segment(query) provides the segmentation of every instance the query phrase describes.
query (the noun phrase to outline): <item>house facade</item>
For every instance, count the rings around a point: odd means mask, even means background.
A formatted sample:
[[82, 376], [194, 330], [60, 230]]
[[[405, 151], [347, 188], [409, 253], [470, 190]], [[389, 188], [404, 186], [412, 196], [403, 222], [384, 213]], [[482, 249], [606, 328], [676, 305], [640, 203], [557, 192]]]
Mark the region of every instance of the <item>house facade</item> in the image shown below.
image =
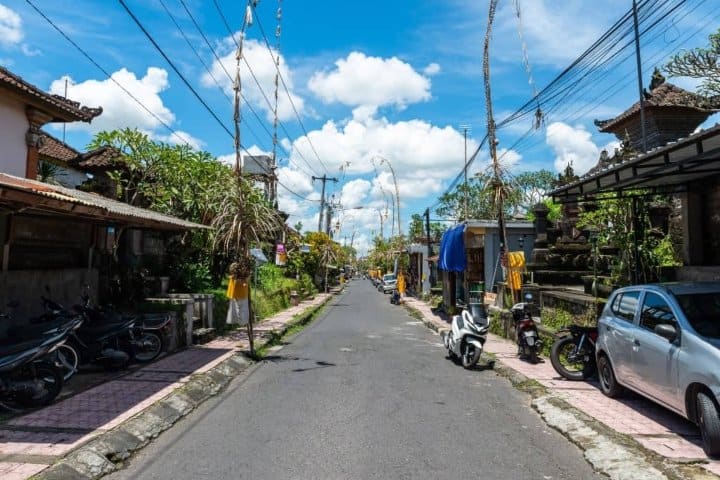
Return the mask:
[[[82, 154], [40, 129], [49, 122], [91, 121], [103, 111], [99, 108], [81, 107], [78, 103], [44, 92], [0, 66], [0, 163], [0, 302], [4, 305], [11, 301], [19, 302], [19, 307], [12, 313], [20, 319], [42, 313], [40, 298], [48, 290], [56, 301], [69, 305], [77, 303], [82, 286], [89, 285], [93, 299], [106, 301], [119, 269], [135, 269], [146, 258], [163, 256], [165, 239], [173, 235], [204, 226], [148, 210], [134, 207], [94, 193], [85, 192], [74, 188], [90, 178], [86, 174], [94, 168], [107, 168], [115, 153], [107, 149]], [[38, 168], [41, 161], [52, 161], [61, 166], [63, 184], [38, 182]]]

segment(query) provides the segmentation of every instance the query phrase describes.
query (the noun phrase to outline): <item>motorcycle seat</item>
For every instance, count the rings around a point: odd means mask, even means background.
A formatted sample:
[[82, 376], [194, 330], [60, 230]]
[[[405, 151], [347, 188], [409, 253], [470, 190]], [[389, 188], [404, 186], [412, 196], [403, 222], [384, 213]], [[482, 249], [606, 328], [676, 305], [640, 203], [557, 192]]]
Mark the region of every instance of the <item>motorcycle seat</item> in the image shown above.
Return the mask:
[[93, 337], [102, 337], [113, 334], [117, 332], [120, 332], [129, 328], [133, 321], [124, 321], [126, 322], [107, 323], [96, 325], [89, 325], [81, 327], [82, 334]]
[[568, 330], [573, 331], [580, 333], [592, 333], [597, 331], [597, 327], [593, 326], [586, 326], [572, 325], [568, 327]]

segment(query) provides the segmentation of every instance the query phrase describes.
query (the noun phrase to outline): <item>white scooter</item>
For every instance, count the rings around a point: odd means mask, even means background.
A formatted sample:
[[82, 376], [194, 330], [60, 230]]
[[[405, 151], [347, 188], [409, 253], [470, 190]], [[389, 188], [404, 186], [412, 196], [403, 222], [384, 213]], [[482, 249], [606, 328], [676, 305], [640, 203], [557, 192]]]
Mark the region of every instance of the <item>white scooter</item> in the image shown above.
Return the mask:
[[466, 305], [458, 302], [458, 306], [462, 309], [461, 314], [453, 316], [450, 330], [442, 332], [443, 342], [448, 351], [448, 355], [452, 360], [459, 358], [464, 368], [468, 369], [476, 365], [481, 355], [484, 345], [486, 341], [489, 327], [489, 320], [483, 306], [485, 305], [477, 304], [478, 308], [472, 310], [477, 310], [474, 315], [469, 312]]

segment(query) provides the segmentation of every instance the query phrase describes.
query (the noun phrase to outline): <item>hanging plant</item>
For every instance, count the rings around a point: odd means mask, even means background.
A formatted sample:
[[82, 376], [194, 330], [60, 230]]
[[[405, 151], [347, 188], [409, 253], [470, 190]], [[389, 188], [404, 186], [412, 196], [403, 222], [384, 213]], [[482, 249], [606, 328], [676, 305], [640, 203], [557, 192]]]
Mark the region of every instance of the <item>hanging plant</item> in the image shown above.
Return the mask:
[[255, 264], [254, 258], [249, 256], [240, 256], [230, 265], [229, 269], [231, 277], [237, 280], [242, 279], [249, 278], [253, 271]]

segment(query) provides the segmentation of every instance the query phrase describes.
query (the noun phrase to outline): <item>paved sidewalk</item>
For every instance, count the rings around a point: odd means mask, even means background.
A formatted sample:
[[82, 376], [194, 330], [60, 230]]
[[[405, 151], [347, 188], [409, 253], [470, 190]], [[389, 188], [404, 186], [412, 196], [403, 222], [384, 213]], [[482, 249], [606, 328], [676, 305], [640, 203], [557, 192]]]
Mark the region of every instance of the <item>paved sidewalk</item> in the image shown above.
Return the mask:
[[[188, 383], [193, 375], [206, 372], [237, 353], [249, 349], [247, 333], [243, 329], [201, 345], [192, 347], [164, 357], [139, 369], [41, 409], [0, 424], [0, 480], [22, 480], [39, 473], [64, 456], [98, 436], [111, 430]], [[262, 344], [272, 332], [282, 330], [295, 316], [328, 300], [333, 294], [318, 294], [311, 300], [303, 302], [255, 325], [256, 346]]]
[[[581, 382], [566, 381], [553, 368], [549, 359], [534, 365], [519, 359], [516, 343], [490, 333], [485, 348], [487, 352], [494, 354], [499, 362], [526, 377], [535, 380], [545, 387], [551, 395], [561, 398], [571, 405], [615, 431], [627, 435], [646, 448], [671, 461], [680, 463], [705, 462], [703, 466], [707, 471], [720, 475], [720, 461], [709, 459], [702, 451], [700, 433], [696, 426], [682, 417], [637, 395], [629, 392], [621, 399], [610, 399], [602, 394], [596, 380]], [[414, 298], [406, 298], [406, 304], [421, 313], [427, 323], [436, 330], [450, 328], [448, 321], [433, 313], [426, 303]]]

